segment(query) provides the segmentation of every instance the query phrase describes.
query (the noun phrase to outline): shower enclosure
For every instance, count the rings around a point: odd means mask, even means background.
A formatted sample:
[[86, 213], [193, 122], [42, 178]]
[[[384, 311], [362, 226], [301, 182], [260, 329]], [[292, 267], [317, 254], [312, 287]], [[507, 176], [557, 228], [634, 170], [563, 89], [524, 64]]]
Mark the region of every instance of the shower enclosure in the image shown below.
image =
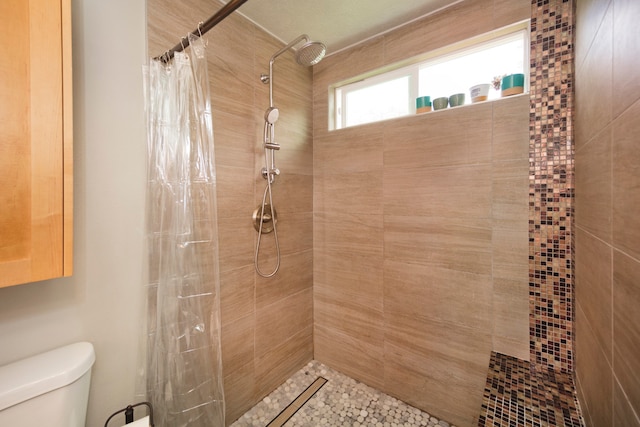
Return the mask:
[[[225, 393], [229, 422], [239, 417], [314, 357], [354, 378], [393, 394], [423, 399], [421, 406], [431, 399], [448, 412], [438, 414], [453, 421], [477, 415], [494, 337], [499, 345], [528, 354], [527, 272], [528, 152], [528, 101], [518, 97], [496, 105], [495, 120], [491, 104], [337, 131], [328, 132], [328, 85], [382, 62], [421, 53], [426, 47], [416, 26], [415, 44], [404, 44], [414, 33], [389, 34], [362, 47], [327, 57], [312, 70], [298, 66], [291, 51], [280, 54], [273, 65], [273, 103], [268, 86], [256, 78], [273, 55], [285, 46], [242, 17], [233, 15], [207, 34], [209, 48], [218, 177], [222, 332]], [[261, 206], [269, 179], [261, 176], [263, 167], [273, 179], [272, 197], [277, 209], [281, 263], [277, 275], [264, 279], [255, 270], [255, 250], [258, 237], [249, 220], [250, 207]], [[172, 41], [162, 37], [201, 19], [197, 11], [207, 7], [204, 0], [191, 0], [179, 24], [168, 23], [167, 16], [175, 16], [175, 1], [149, 0], [149, 38], [160, 52]], [[270, 273], [276, 264], [276, 247], [272, 235], [262, 235], [259, 260], [262, 272]], [[272, 139], [264, 112], [272, 103], [279, 111]], [[462, 2], [458, 7], [471, 9], [464, 17], [476, 17], [478, 2]], [[450, 15], [433, 24], [459, 28]], [[280, 150], [265, 149], [265, 138], [281, 146]], [[271, 168], [280, 169], [280, 175], [269, 174]], [[496, 137], [494, 159], [490, 149]]]
[[[235, 12], [206, 34], [208, 67], [211, 84], [211, 102], [214, 125], [218, 211], [220, 274], [220, 308], [224, 390], [227, 422], [233, 421], [279, 385], [304, 364], [313, 359], [313, 229], [313, 223], [312, 70], [297, 64], [293, 50], [289, 49], [278, 56], [273, 65], [273, 105], [281, 111], [275, 126], [275, 140], [283, 148], [276, 152], [276, 166], [282, 173], [274, 179], [273, 197], [280, 220], [277, 225], [282, 262], [277, 274], [268, 279], [257, 275], [254, 263], [257, 234], [251, 223], [250, 212], [262, 202], [266, 181], [260, 173], [265, 164], [264, 150], [265, 110], [270, 106], [269, 85], [260, 81], [260, 72], [267, 72], [271, 57], [285, 46]], [[201, 20], [203, 11], [212, 10], [211, 1], [189, 0], [179, 6], [173, 0], [149, 0], [147, 5], [149, 52], [160, 53], [176, 43], [175, 37]], [[270, 273], [275, 265], [276, 247], [272, 234], [262, 236], [259, 261], [262, 271]]]

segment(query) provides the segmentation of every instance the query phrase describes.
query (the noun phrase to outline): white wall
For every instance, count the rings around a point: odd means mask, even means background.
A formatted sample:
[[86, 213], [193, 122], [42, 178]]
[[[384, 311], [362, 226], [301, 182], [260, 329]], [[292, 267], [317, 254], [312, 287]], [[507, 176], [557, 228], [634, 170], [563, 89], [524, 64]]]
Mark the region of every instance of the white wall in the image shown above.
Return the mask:
[[0, 364], [73, 342], [87, 339], [95, 345], [97, 359], [93, 372], [87, 426], [102, 426], [110, 413], [133, 402], [141, 307], [143, 259], [145, 171], [145, 138], [141, 67], [146, 57], [145, 0], [73, 0], [74, 111], [75, 237], [74, 259], [75, 271], [72, 277], [0, 289]]

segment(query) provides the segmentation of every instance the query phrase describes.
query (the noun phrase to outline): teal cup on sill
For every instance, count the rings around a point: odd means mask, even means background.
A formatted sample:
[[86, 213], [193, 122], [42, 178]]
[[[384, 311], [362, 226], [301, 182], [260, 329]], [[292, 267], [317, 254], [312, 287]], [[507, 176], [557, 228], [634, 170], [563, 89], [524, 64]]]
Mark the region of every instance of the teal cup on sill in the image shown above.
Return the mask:
[[432, 102], [431, 101], [430, 96], [424, 96], [416, 98], [416, 113], [422, 113], [431, 111], [432, 106]]
[[506, 96], [523, 93], [524, 91], [524, 74], [512, 74], [506, 76], [502, 78], [501, 83], [501, 96], [505, 97]]

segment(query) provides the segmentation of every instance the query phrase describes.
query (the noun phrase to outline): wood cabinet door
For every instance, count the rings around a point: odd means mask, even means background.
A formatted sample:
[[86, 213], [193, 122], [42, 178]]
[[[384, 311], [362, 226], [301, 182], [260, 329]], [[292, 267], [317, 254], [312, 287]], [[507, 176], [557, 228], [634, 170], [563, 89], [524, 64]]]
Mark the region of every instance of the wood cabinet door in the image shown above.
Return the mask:
[[0, 287], [63, 276], [71, 273], [71, 258], [72, 218], [71, 211], [72, 163], [71, 140], [70, 19], [69, 0], [1, 0], [0, 12], [3, 22], [0, 26]]

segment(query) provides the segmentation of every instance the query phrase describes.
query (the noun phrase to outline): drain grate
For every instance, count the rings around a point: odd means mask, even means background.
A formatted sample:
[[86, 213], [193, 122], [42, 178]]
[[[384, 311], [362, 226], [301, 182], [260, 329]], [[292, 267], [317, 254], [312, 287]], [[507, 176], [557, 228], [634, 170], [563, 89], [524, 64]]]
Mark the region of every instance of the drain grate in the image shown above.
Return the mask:
[[292, 402], [277, 415], [266, 427], [281, 427], [301, 408], [314, 396], [316, 392], [326, 384], [328, 380], [322, 377], [319, 377], [310, 385]]

